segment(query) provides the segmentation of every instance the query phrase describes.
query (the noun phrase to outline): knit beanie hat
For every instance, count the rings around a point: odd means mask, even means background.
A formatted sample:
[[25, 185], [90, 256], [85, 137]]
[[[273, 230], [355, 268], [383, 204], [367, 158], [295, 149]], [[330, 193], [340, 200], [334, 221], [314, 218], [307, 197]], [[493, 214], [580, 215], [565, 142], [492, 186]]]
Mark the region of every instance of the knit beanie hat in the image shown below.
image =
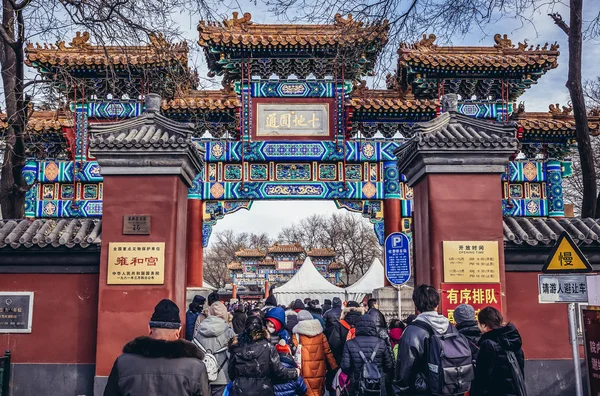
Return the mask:
[[275, 347], [278, 353], [280, 353], [291, 354], [291, 350], [289, 346], [284, 339], [280, 339], [278, 343]]
[[309, 311], [305, 310], [300, 310], [298, 313], [298, 321], [311, 320], [313, 319], [313, 317], [311, 313]]
[[353, 301], [348, 301], [347, 306], [347, 307], [351, 307], [358, 308], [360, 307], [358, 303], [359, 302]]
[[272, 323], [275, 328], [275, 332], [277, 333], [282, 329], [282, 325], [280, 321], [272, 317], [270, 317], [265, 319], [265, 321]]
[[341, 307], [342, 303], [341, 299], [338, 297], [334, 297], [332, 303], [333, 307]]
[[178, 306], [172, 301], [168, 299], [162, 299], [156, 306], [153, 314], [149, 323], [150, 328], [154, 328], [177, 329], [181, 327], [181, 321], [179, 315], [180, 312]]
[[460, 324], [467, 321], [476, 321], [474, 308], [470, 305], [466, 304], [461, 304], [456, 307], [454, 311], [454, 318], [457, 324]]
[[223, 303], [219, 301], [217, 301], [210, 305], [208, 312], [209, 316], [215, 316], [220, 318], [227, 322], [228, 319], [228, 313], [227, 309]]
[[305, 306], [301, 299], [296, 299], [294, 303], [293, 304], [292, 309], [297, 310], [304, 310], [305, 308]]
[[277, 302], [275, 296], [272, 294], [268, 296], [265, 302], [265, 306], [277, 306]]

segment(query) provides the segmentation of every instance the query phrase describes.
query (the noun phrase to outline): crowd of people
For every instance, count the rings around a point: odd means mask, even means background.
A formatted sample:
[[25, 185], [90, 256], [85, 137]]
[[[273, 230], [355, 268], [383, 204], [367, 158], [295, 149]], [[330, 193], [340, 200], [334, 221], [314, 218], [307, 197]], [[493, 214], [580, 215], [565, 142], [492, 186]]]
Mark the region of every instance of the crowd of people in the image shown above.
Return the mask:
[[[170, 300], [159, 301], [149, 323], [149, 335], [137, 338], [125, 345], [110, 374], [104, 396], [128, 395], [259, 396], [330, 395], [422, 395], [525, 396], [524, 378], [524, 357], [519, 333], [513, 324], [504, 324], [502, 314], [492, 306], [482, 309], [477, 316], [472, 306], [463, 304], [454, 310], [455, 327], [445, 316], [438, 314], [439, 292], [433, 286], [421, 285], [414, 289], [413, 299], [418, 315], [411, 315], [403, 321], [394, 319], [388, 324], [375, 299], [371, 299], [364, 305], [354, 301], [343, 302], [338, 298], [321, 302], [312, 299], [296, 300], [287, 306], [278, 305], [274, 296], [269, 296], [263, 305], [256, 303], [222, 303], [215, 292], [206, 297], [195, 296], [186, 313], [186, 322], [182, 325], [178, 306]], [[179, 336], [185, 324], [185, 340]]]

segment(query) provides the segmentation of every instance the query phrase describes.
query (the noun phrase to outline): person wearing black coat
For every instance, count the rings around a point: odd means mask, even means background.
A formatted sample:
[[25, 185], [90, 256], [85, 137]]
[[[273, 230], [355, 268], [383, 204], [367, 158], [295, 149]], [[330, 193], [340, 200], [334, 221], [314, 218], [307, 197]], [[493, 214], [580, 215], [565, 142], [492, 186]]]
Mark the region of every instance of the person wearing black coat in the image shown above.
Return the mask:
[[382, 376], [381, 395], [385, 396], [389, 393], [386, 388], [390, 388], [394, 370], [393, 359], [391, 352], [383, 340], [379, 337], [377, 328], [375, 323], [370, 315], [365, 315], [360, 318], [356, 324], [356, 333], [355, 338], [347, 341], [344, 346], [341, 364], [340, 366], [344, 373], [350, 377], [350, 395], [357, 395], [359, 383], [364, 361], [360, 355], [360, 350], [368, 360], [376, 348], [377, 350], [374, 360]]
[[363, 309], [359, 307], [350, 307], [348, 306], [342, 310], [340, 321], [333, 326], [329, 332], [325, 332], [325, 334], [337, 364], [340, 365], [344, 346], [348, 337], [349, 329], [355, 327], [358, 320], [364, 313]]
[[331, 309], [326, 310], [324, 314], [323, 313], [323, 318], [325, 322], [325, 331], [331, 328], [338, 322], [339, 322], [342, 310], [342, 302], [340, 298], [334, 296]]
[[525, 385], [517, 383], [512, 366], [509, 361], [508, 354], [510, 350], [514, 354], [519, 366], [521, 381], [524, 375], [524, 354], [522, 348], [522, 342], [519, 332], [513, 324], [502, 326], [503, 319], [501, 313], [493, 307], [487, 307], [482, 309], [478, 317], [480, 329], [483, 333], [479, 342], [479, 352], [475, 368], [475, 378], [472, 384], [470, 396], [494, 396], [519, 395], [519, 387]]
[[467, 338], [472, 353], [473, 361], [476, 361], [479, 351], [478, 343], [481, 337], [481, 332], [478, 326], [478, 323], [475, 316], [475, 310], [471, 305], [465, 304], [461, 304], [456, 307], [454, 311], [454, 317], [456, 324], [456, 328], [459, 332], [461, 334]]
[[244, 308], [242, 304], [238, 305], [234, 313], [233, 312], [232, 323], [232, 327], [233, 331], [237, 334], [241, 334], [243, 332], [245, 324], [247, 317], [246, 313], [244, 312]]
[[233, 338], [229, 346], [230, 358], [228, 365], [228, 373], [232, 383], [230, 396], [261, 396], [274, 394], [273, 380], [286, 382], [298, 379], [298, 370], [284, 367], [275, 348], [269, 343], [269, 335], [263, 327], [261, 319], [255, 316], [251, 316], [246, 319], [245, 330], [238, 336]]
[[332, 301], [328, 299], [325, 299], [323, 304], [322, 307], [322, 311], [324, 315], [328, 310], [330, 310], [332, 307]]

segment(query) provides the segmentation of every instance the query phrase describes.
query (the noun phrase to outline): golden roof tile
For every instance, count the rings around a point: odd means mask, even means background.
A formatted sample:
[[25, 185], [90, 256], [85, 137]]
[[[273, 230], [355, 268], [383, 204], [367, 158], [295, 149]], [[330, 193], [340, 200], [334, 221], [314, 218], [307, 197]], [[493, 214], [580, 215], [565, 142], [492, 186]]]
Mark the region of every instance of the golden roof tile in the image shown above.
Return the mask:
[[336, 253], [333, 249], [329, 248], [315, 248], [308, 251], [306, 252], [307, 256], [314, 257], [335, 257]]
[[334, 270], [338, 270], [343, 269], [343, 265], [339, 262], [332, 262], [328, 267], [328, 271]]
[[276, 262], [272, 259], [274, 258], [267, 257], [259, 262], [258, 265], [263, 266], [275, 266], [276, 264]]
[[238, 97], [233, 91], [229, 92], [226, 92], [222, 90], [206, 90], [202, 91], [189, 91], [187, 95], [162, 102], [162, 110], [165, 111], [190, 110], [218, 110], [235, 109], [241, 107], [241, 103]]
[[150, 44], [139, 46], [113, 46], [93, 45], [89, 43], [90, 36], [88, 32], [78, 32], [67, 47], [64, 41], [59, 41], [55, 44], [38, 44], [28, 43], [26, 47], [26, 65], [31, 66], [38, 64], [49, 65], [55, 67], [105, 67], [109, 65], [148, 66], [164, 66], [176, 62], [187, 68], [188, 56], [188, 48], [186, 43], [169, 43], [160, 35], [150, 36]]
[[415, 99], [410, 95], [406, 95], [395, 90], [380, 90], [360, 89], [355, 92], [350, 99], [346, 101], [347, 106], [351, 106], [355, 109], [376, 110], [390, 110], [413, 111], [430, 111], [435, 112], [440, 105], [439, 100]]
[[213, 22], [201, 21], [198, 26], [199, 36], [199, 45], [204, 46], [213, 45], [262, 46], [355, 46], [379, 40], [381, 46], [387, 42], [387, 35], [389, 28], [389, 24], [387, 20], [379, 23], [367, 24], [354, 20], [350, 14], [346, 19], [339, 14], [335, 14], [334, 23], [326, 25], [256, 24], [252, 22], [250, 13], [244, 13], [242, 17], [238, 17], [238, 12], [233, 12], [233, 18], [220, 22]]
[[434, 43], [436, 37], [432, 34], [428, 36], [424, 35], [423, 39], [412, 45], [402, 43], [398, 51], [399, 59], [399, 68], [414, 65], [420, 65], [427, 68], [437, 68], [442, 69], [446, 68], [471, 69], [486, 68], [503, 69], [526, 68], [542, 68], [548, 70], [558, 66], [559, 47], [557, 43], [551, 45], [547, 43], [543, 46], [529, 46], [525, 43], [519, 43], [516, 47], [506, 35], [495, 34], [494, 39], [496, 44], [492, 46], [439, 46]]
[[244, 249], [240, 250], [235, 253], [236, 257], [265, 257], [266, 253], [265, 252], [258, 249]]
[[302, 253], [305, 251], [303, 247], [298, 243], [292, 244], [280, 244], [276, 242], [275, 244], [268, 248], [268, 252], [271, 253]]
[[230, 270], [242, 270], [242, 265], [240, 262], [236, 261], [232, 261], [227, 265], [227, 269]]
[[[562, 106], [562, 111], [557, 103], [556, 105], [551, 104], [548, 112], [525, 112], [522, 108], [517, 112], [513, 114], [512, 119], [516, 121], [523, 129], [526, 132], [530, 131], [545, 132], [559, 131], [566, 132], [572, 132], [574, 136], [576, 128], [574, 115], [571, 115], [572, 108], [564, 106]], [[600, 114], [591, 111], [588, 117], [588, 126], [593, 136], [600, 135]]]
[[[73, 127], [73, 119], [63, 112], [51, 111], [35, 111], [30, 117], [27, 123], [27, 131], [31, 133], [38, 133], [61, 132], [63, 127]], [[8, 127], [7, 116], [0, 113], [0, 129], [4, 129]]]

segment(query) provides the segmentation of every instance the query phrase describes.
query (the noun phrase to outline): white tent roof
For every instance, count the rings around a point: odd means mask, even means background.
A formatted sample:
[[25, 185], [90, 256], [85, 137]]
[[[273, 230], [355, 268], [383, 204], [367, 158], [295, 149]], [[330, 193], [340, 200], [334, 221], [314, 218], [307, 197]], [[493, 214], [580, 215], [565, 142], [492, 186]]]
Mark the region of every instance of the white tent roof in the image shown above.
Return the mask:
[[212, 289], [212, 290], [216, 290], [218, 289], [209, 283], [204, 279], [203, 280], [203, 288]]
[[322, 301], [326, 298], [331, 299], [334, 297], [338, 297], [343, 300], [345, 296], [344, 289], [336, 286], [332, 284], [323, 277], [316, 268], [309, 257], [307, 257], [301, 267], [291, 279], [283, 285], [274, 289], [273, 292], [279, 304], [288, 304], [297, 299], [303, 299], [309, 297], [312, 299], [318, 299]]
[[360, 301], [368, 294], [372, 293], [374, 289], [384, 287], [384, 268], [381, 262], [378, 258], [375, 258], [372, 264], [366, 273], [356, 282], [352, 285], [345, 288], [348, 301], [352, 300], [355, 301]]

